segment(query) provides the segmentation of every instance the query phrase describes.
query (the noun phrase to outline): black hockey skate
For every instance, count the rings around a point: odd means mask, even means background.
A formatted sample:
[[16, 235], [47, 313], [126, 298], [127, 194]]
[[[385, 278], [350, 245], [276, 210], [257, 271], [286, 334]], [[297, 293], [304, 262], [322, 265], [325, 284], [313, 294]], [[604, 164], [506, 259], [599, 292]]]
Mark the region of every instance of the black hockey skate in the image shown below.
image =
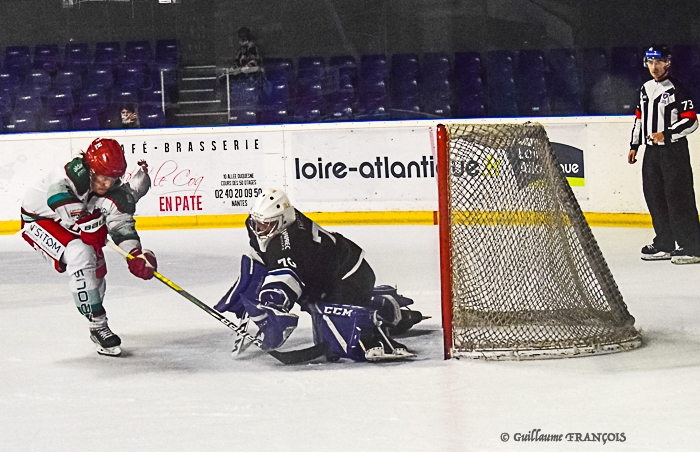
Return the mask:
[[360, 341], [365, 352], [365, 359], [370, 362], [393, 361], [416, 357], [416, 355], [408, 351], [406, 346], [392, 339], [378, 327], [374, 330], [363, 332], [361, 336]]
[[111, 330], [108, 325], [106, 325], [93, 328], [90, 328], [90, 338], [95, 343], [97, 352], [98, 354], [108, 356], [120, 356], [121, 352], [121, 340], [118, 335], [114, 334]]
[[388, 332], [392, 335], [400, 335], [405, 333], [416, 324], [431, 317], [427, 316], [423, 316], [419, 311], [415, 311], [404, 308], [400, 310], [401, 314], [401, 318], [399, 322], [395, 325], [387, 325]]

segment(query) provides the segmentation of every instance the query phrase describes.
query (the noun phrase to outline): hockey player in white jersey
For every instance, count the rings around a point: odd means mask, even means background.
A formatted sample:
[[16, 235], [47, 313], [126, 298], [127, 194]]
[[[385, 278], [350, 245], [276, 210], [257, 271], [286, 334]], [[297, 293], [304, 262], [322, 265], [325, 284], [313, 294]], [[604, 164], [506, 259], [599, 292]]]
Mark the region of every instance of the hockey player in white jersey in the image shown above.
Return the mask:
[[121, 355], [121, 340], [109, 327], [103, 301], [106, 286], [105, 279], [107, 271], [103, 250], [108, 234], [120, 248], [139, 258], [127, 261], [130, 272], [141, 279], [151, 279], [157, 266], [155, 255], [151, 251], [143, 249], [135, 227], [134, 216], [136, 203], [148, 190], [151, 184], [146, 162], [139, 162], [140, 167], [132, 176], [128, 183], [122, 183], [126, 165], [123, 149], [115, 139], [98, 138], [91, 143], [86, 151], [63, 166], [52, 171], [27, 190], [21, 209], [23, 238], [49, 261], [59, 273], [67, 272], [70, 276], [69, 288], [79, 312], [89, 321], [90, 338], [95, 344], [99, 354], [113, 356]]
[[344, 357], [359, 361], [376, 361], [400, 359], [414, 356], [405, 346], [391, 338], [392, 333], [403, 332], [422, 319], [422, 314], [405, 308], [413, 301], [397, 294], [395, 289], [387, 286], [374, 287], [375, 273], [364, 258], [365, 252], [355, 243], [338, 233], [326, 231], [292, 206], [283, 190], [269, 189], [263, 191], [257, 199], [246, 222], [251, 249], [248, 256], [243, 256], [239, 279], [215, 307], [219, 312], [232, 311], [240, 318], [247, 314], [257, 324], [262, 335], [262, 348], [266, 350], [279, 348], [297, 326], [298, 317], [290, 311], [295, 303], [312, 315], [315, 343], [325, 342], [329, 343], [328, 360], [336, 360]]

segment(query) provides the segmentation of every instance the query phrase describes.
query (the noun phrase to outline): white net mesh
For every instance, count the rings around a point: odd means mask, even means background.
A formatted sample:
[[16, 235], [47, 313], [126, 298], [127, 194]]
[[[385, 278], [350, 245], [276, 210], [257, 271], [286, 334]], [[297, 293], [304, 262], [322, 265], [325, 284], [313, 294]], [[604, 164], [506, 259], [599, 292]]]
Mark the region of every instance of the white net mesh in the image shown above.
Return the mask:
[[451, 211], [451, 250], [454, 353], [478, 357], [523, 359], [610, 352], [632, 348], [641, 345], [641, 340], [617, 286], [575, 198], [555, 158], [543, 127], [535, 124], [518, 125], [503, 124], [499, 125], [448, 125], [450, 174], [449, 181], [449, 204]]

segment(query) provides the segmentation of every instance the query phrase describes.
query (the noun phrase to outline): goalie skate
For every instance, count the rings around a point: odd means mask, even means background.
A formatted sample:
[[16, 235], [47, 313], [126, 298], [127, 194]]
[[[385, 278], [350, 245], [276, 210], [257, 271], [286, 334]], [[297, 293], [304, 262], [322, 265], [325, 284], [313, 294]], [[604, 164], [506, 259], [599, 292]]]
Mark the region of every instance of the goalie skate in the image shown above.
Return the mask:
[[416, 355], [408, 351], [404, 345], [390, 338], [381, 331], [379, 333], [373, 332], [360, 339], [360, 342], [365, 352], [365, 359], [369, 362], [377, 362], [403, 360], [416, 357]]
[[103, 326], [98, 328], [90, 328], [90, 338], [95, 344], [97, 353], [106, 356], [120, 356], [122, 351], [120, 347], [121, 343], [120, 337], [113, 333], [108, 326]]

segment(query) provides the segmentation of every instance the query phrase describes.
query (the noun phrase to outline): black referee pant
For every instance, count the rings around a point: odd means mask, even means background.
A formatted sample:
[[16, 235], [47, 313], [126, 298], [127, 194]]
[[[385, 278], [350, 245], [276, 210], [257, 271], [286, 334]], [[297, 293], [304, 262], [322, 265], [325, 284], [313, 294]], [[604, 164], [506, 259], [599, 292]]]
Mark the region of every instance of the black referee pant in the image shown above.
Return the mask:
[[691, 166], [687, 139], [683, 139], [666, 145], [647, 145], [643, 159], [642, 171], [643, 191], [651, 217], [656, 236], [653, 242], [654, 247], [662, 251], [673, 252], [676, 243], [690, 255], [700, 256], [700, 225], [695, 199], [692, 170]]

